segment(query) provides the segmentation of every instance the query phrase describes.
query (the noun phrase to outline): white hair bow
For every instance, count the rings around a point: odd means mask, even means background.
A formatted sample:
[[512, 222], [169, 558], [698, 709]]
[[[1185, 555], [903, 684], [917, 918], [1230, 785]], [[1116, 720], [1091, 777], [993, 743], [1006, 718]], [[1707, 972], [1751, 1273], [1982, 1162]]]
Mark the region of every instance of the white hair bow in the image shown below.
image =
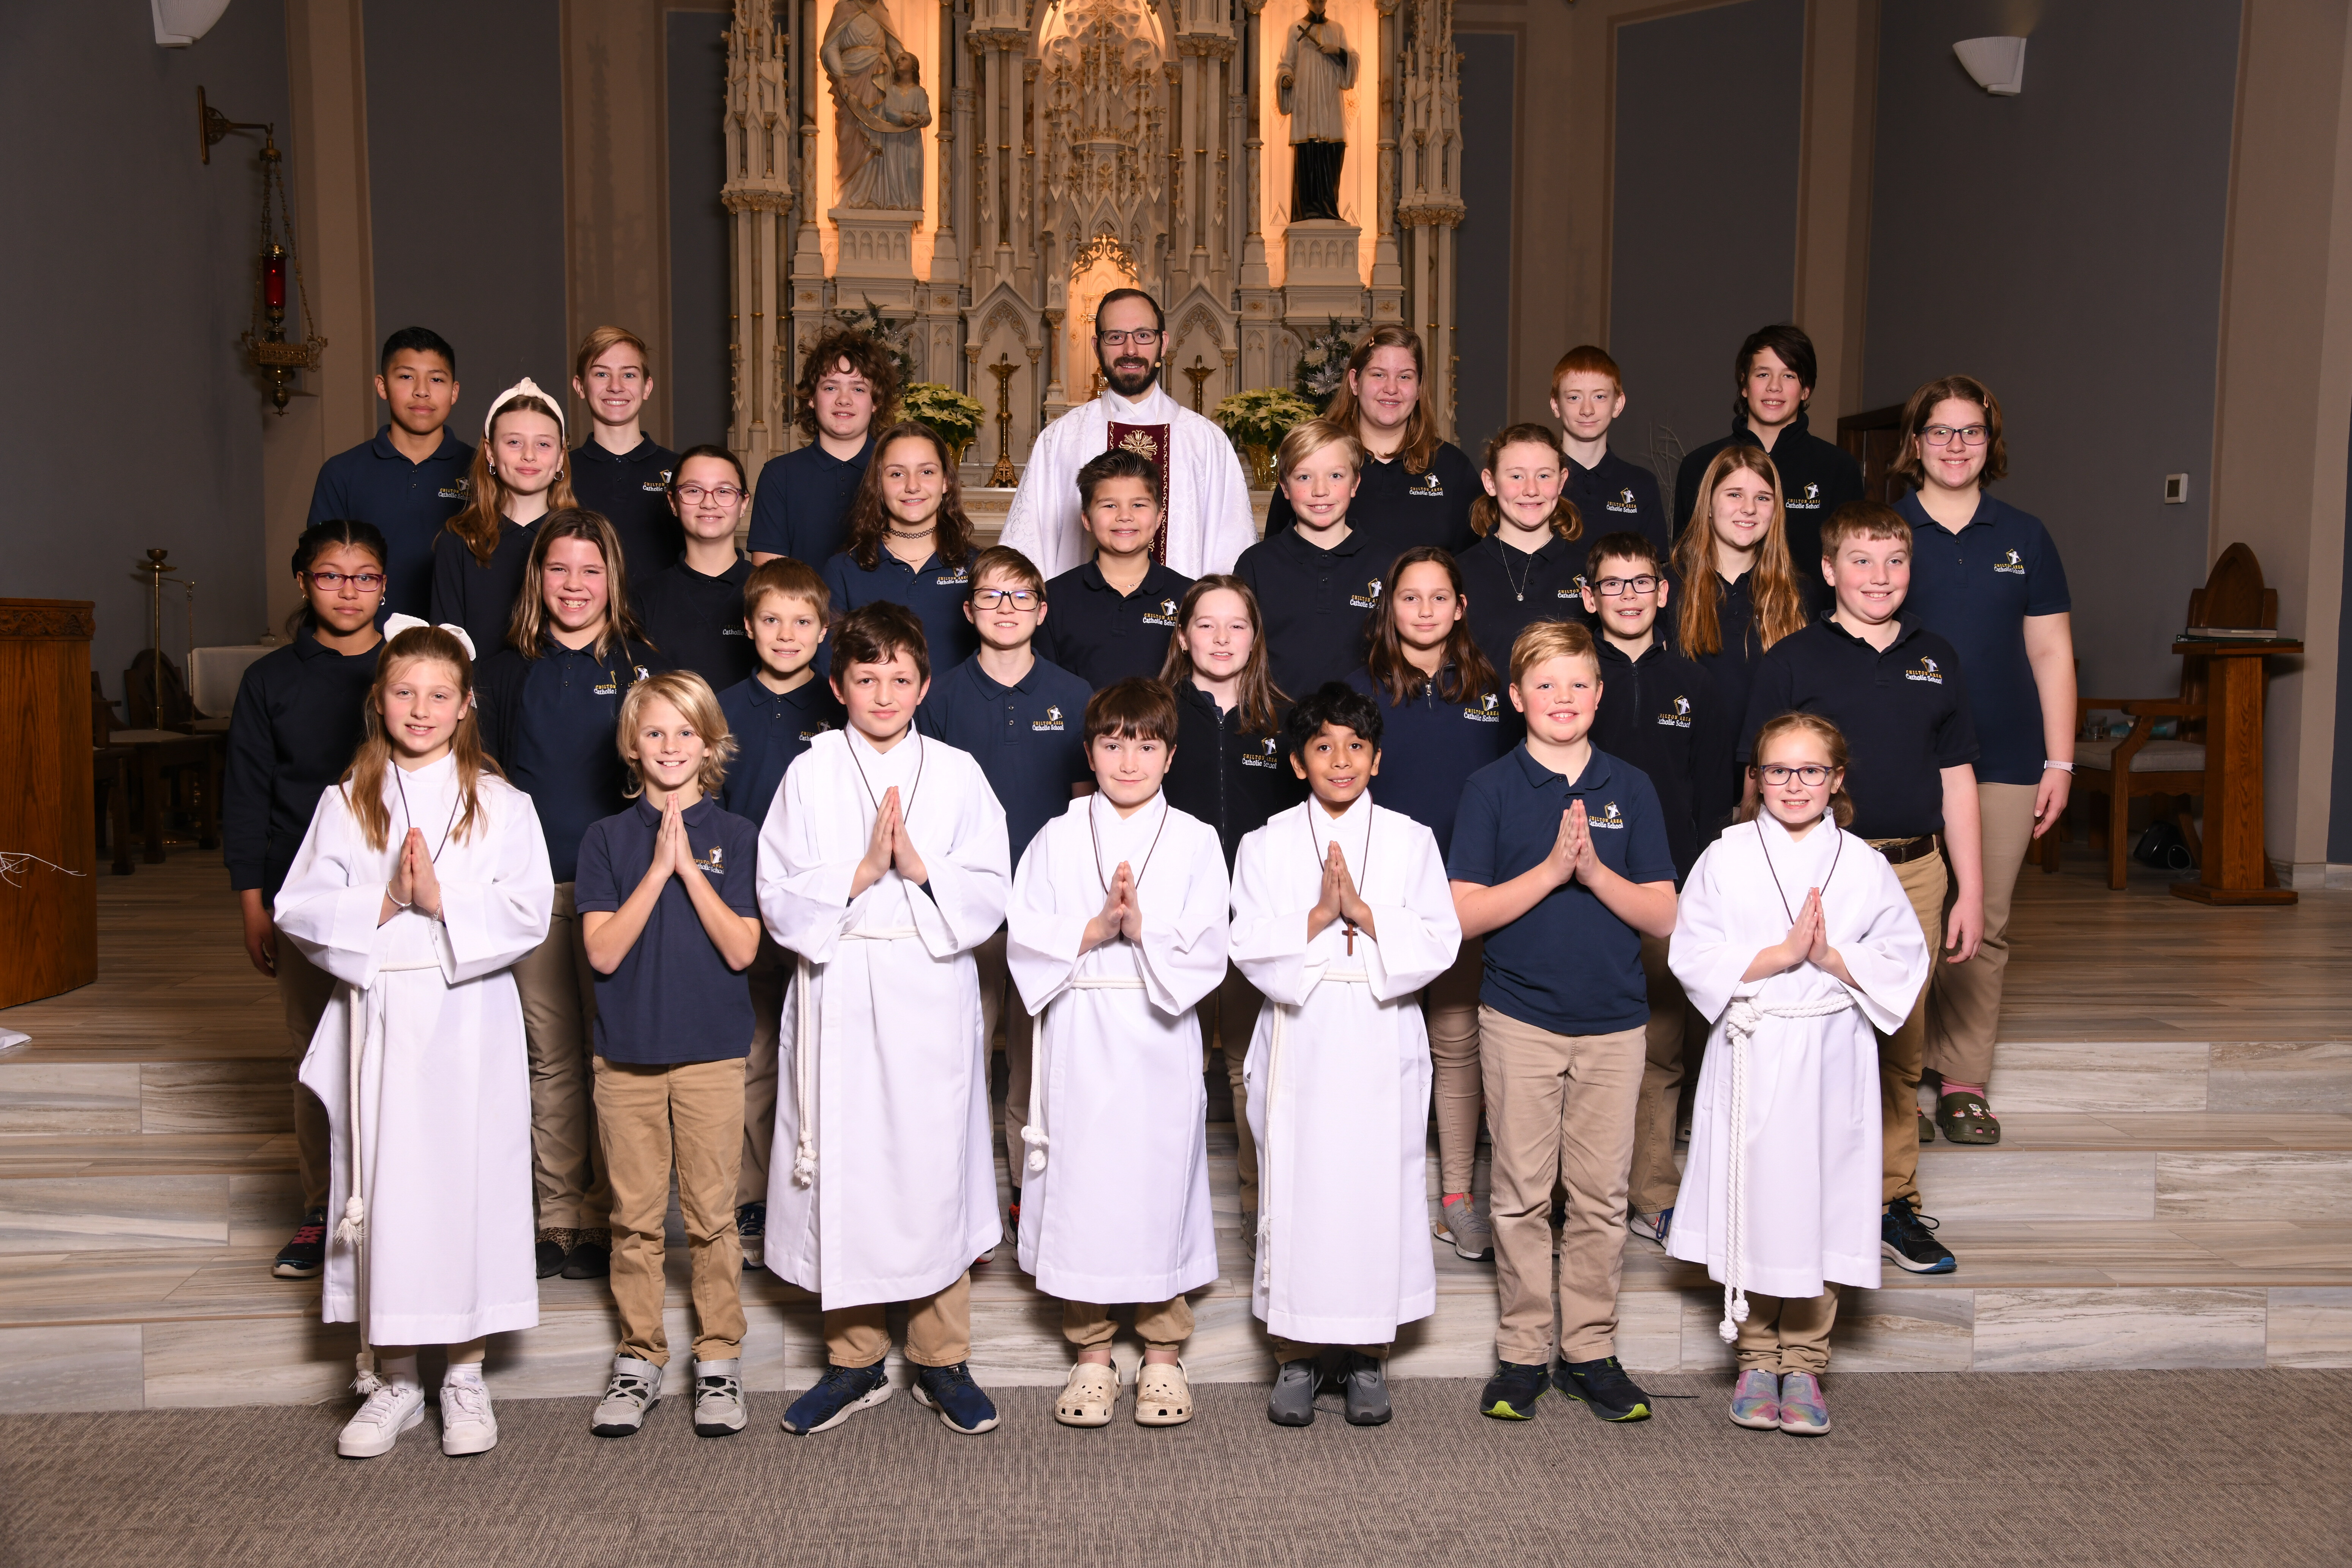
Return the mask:
[[[387, 618], [383, 629], [387, 641], [408, 630], [426, 626], [432, 624], [420, 617], [396, 613]], [[476, 649], [467, 632], [459, 626], [442, 622], [439, 628], [453, 637], [464, 647], [469, 660], [478, 659]]]
[[490, 400], [483, 426], [483, 439], [489, 441], [497, 413], [514, 398], [527, 396], [538, 399], [546, 405], [558, 424], [560, 439], [565, 437], [566, 422], [563, 401], [544, 392], [531, 378], [526, 376]]

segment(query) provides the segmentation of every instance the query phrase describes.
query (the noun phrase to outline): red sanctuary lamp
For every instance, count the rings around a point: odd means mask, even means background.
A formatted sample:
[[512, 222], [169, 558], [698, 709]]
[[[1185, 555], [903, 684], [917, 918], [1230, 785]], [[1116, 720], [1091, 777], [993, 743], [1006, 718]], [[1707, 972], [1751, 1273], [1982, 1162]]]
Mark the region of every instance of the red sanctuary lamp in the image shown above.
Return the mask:
[[[308, 289], [303, 286], [296, 244], [296, 227], [284, 179], [284, 157], [275, 144], [273, 124], [233, 122], [207, 105], [199, 88], [199, 108], [204, 161], [209, 163], [209, 148], [234, 131], [260, 129], [266, 132], [261, 151], [262, 198], [253, 322], [240, 339], [253, 364], [268, 381], [273, 405], [281, 415], [286, 411], [299, 371], [317, 367], [327, 341], [316, 334]], [[302, 312], [303, 340], [289, 342], [286, 334], [289, 269]]]

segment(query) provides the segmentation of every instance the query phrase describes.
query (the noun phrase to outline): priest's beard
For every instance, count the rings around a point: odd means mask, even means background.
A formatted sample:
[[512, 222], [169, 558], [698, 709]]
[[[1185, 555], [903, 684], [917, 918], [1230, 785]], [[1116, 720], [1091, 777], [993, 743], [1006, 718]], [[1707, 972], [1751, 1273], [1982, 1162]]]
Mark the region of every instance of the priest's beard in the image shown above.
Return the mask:
[[1132, 350], [1123, 350], [1115, 360], [1105, 351], [1098, 348], [1098, 363], [1108, 389], [1124, 398], [1133, 400], [1144, 395], [1156, 381], [1159, 366], [1157, 359], [1136, 354]]

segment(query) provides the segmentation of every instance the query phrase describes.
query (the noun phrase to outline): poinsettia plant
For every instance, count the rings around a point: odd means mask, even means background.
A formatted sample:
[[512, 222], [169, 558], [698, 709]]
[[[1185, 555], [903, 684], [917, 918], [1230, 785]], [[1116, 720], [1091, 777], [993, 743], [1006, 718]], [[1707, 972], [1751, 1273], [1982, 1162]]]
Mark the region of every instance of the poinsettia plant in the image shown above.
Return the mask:
[[985, 410], [979, 401], [941, 384], [920, 382], [908, 386], [902, 394], [900, 406], [903, 416], [930, 427], [946, 442], [959, 461], [985, 422]]

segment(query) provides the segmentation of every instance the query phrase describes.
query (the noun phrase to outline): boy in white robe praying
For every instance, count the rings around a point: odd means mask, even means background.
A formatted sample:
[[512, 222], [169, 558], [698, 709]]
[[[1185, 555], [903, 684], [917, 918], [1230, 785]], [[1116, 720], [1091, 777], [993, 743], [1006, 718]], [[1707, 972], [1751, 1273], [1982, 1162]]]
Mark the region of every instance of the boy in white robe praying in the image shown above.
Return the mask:
[[1694, 1005], [1715, 1022], [1697, 1089], [1689, 1154], [1667, 1246], [1672, 1256], [1702, 1264], [1725, 1286], [1724, 1337], [1736, 1342], [1739, 1373], [1729, 1414], [1739, 1426], [1812, 1436], [1831, 1426], [1820, 1384], [1841, 1285], [1875, 1289], [1880, 1279], [1881, 1123], [1876, 1035], [1902, 1024], [1931, 968], [1924, 933], [1891, 865], [1843, 826], [1853, 809], [1843, 789], [1848, 745], [1827, 719], [1792, 711], [1762, 725], [1751, 766], [1763, 810], [1723, 834], [1695, 863], [1680, 903], [1669, 961]]
[[477, 1454], [496, 1446], [499, 1431], [482, 1373], [487, 1335], [538, 1324], [537, 1286], [530, 1257], [532, 1209], [530, 1094], [522, 1014], [510, 966], [546, 937], [554, 894], [547, 850], [530, 799], [506, 783], [481, 748], [465, 634], [395, 616], [367, 703], [367, 735], [340, 784], [323, 794], [274, 907], [278, 929], [339, 983], [299, 1074], [330, 1111], [332, 1163], [322, 1319], [361, 1324], [360, 1409], [340, 1431], [337, 1451], [347, 1458], [379, 1457], [424, 1419], [415, 1345], [449, 1346], [440, 1401], [445, 1454]]
[[1193, 1400], [1179, 1357], [1194, 1324], [1185, 1292], [1211, 1284], [1219, 1273], [1204, 1146], [1206, 1101], [1194, 1008], [1225, 976], [1229, 887], [1216, 830], [1169, 805], [1161, 789], [1180, 722], [1173, 692], [1156, 680], [1131, 677], [1094, 694], [1086, 708], [1083, 734], [1097, 792], [1075, 802], [1034, 836], [1017, 869], [1008, 917], [1008, 965], [1026, 1007], [1042, 1017], [1030, 1082], [1019, 1261], [1043, 1289], [1064, 1300], [1064, 1332], [1078, 1356], [1054, 1413], [1064, 1425], [1097, 1427], [1110, 1421], [1121, 1382], [1113, 1363], [1111, 1303], [1135, 1302], [1135, 1327], [1146, 1348], [1137, 1376], [1134, 1417], [1140, 1426], [1174, 1426], [1191, 1419]]
[[920, 624], [910, 610], [886, 601], [854, 609], [833, 628], [833, 683], [849, 727], [817, 736], [789, 770], [769, 810], [759, 846], [759, 905], [771, 937], [798, 961], [782, 1012], [774, 1152], [767, 1215], [766, 1267], [821, 1298], [829, 1368], [786, 1412], [782, 1426], [797, 1436], [824, 1430], [887, 1398], [888, 1304], [909, 1303], [908, 1360], [916, 1366], [916, 1396], [960, 1435], [992, 1430], [998, 1413], [969, 1375], [971, 1261], [1000, 1240], [979, 981], [972, 952], [1003, 920], [1009, 877], [1006, 819], [972, 757], [911, 730], [931, 671]]
[[1378, 768], [1382, 717], [1372, 699], [1332, 681], [1298, 704], [1285, 722], [1292, 764], [1313, 795], [1243, 838], [1235, 862], [1231, 956], [1265, 997], [1246, 1061], [1247, 1116], [1260, 1149], [1260, 1222], [1252, 1309], [1265, 1322], [1280, 1363], [1267, 1411], [1275, 1425], [1306, 1426], [1314, 1420], [1320, 1348], [1339, 1346], [1346, 1420], [1360, 1426], [1386, 1423], [1391, 1413], [1382, 1363], [1398, 1326], [1434, 1311], [1434, 1266], [1425, 1211], [1430, 1057], [1418, 993], [1454, 963], [1461, 937], [1441, 855], [1427, 826], [1374, 805], [1366, 791]]

